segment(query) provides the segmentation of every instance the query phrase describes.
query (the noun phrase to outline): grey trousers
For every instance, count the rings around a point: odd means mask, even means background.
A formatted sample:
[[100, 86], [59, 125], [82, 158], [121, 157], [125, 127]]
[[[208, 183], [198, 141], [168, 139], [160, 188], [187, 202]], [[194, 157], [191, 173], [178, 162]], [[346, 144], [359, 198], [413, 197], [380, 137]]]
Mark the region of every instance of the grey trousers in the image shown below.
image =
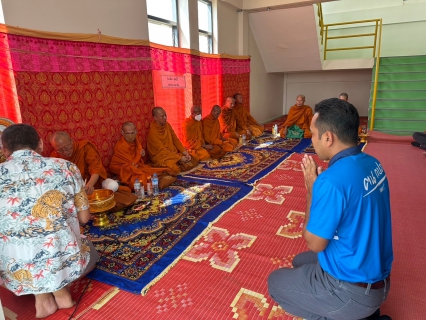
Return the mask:
[[381, 289], [373, 289], [360, 287], [350, 283], [338, 280], [322, 270], [318, 262], [316, 253], [310, 251], [299, 254], [293, 260], [293, 268], [282, 268], [275, 271], [270, 274], [268, 280], [268, 288], [270, 296], [287, 312], [306, 319], [313, 319], [324, 320], [328, 319], [343, 320], [356, 320], [366, 318], [375, 312], [386, 299], [390, 288], [390, 281], [385, 281], [385, 286]]

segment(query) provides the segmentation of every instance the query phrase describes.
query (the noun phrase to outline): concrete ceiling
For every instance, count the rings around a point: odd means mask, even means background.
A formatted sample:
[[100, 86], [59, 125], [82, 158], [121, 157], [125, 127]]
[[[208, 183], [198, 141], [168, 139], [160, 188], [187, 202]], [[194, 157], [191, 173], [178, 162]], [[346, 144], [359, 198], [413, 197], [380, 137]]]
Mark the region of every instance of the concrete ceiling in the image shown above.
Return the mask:
[[321, 2], [336, 1], [334, 0], [218, 0], [220, 1], [228, 3], [232, 5], [237, 9], [242, 10], [240, 11], [257, 12], [281, 9], [286, 8], [297, 7], [313, 5], [313, 4]]
[[[285, 9], [276, 9], [268, 11], [254, 12], [249, 14], [249, 23], [264, 63], [267, 72], [288, 72], [313, 71], [322, 69], [319, 49], [318, 34], [315, 17], [316, 11], [312, 5], [306, 6], [292, 7]], [[263, 4], [269, 1], [261, 1]]]

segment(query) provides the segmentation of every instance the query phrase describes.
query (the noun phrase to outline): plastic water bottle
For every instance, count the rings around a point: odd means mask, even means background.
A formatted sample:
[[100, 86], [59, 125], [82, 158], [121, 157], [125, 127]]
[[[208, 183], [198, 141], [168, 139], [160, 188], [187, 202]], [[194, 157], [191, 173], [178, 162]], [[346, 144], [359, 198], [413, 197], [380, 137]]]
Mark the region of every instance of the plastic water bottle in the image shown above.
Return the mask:
[[276, 135], [276, 129], [275, 124], [272, 128], [272, 134], [274, 138]]
[[150, 175], [147, 179], [147, 194], [148, 196], [152, 196], [152, 188], [151, 177]]
[[278, 130], [278, 126], [276, 123], [274, 126], [274, 136], [277, 137], [279, 133]]
[[139, 179], [136, 179], [134, 183], [134, 190], [135, 194], [139, 199], [142, 198], [143, 198], [143, 192], [141, 188], [141, 185]]
[[159, 192], [159, 180], [156, 173], [154, 173], [152, 177], [152, 187], [154, 196], [158, 196]]
[[246, 145], [246, 136], [244, 133], [242, 136], [242, 145]]

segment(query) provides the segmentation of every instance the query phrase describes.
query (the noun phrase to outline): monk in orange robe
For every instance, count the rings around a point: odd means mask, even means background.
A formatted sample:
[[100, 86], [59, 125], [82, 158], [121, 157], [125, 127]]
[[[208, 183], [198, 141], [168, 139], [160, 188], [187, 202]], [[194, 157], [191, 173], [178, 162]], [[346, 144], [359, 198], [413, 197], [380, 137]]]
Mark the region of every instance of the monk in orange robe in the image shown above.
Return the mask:
[[[193, 106], [191, 109], [191, 115], [184, 121], [183, 128], [183, 145], [188, 151], [191, 155], [196, 155], [200, 161], [209, 161], [212, 157], [209, 151], [213, 151], [214, 147], [210, 144], [206, 144], [203, 138], [202, 117], [202, 110], [200, 106]], [[213, 153], [215, 156], [215, 158], [219, 158], [224, 155], [217, 154], [217, 149]]]
[[225, 153], [232, 151], [238, 146], [238, 140], [223, 137], [220, 131], [220, 124], [218, 119], [220, 115], [222, 110], [221, 110], [220, 106], [216, 105], [211, 109], [211, 113], [202, 120], [203, 126], [203, 137], [205, 142], [212, 145], [216, 148], [220, 148]]
[[115, 192], [119, 187], [117, 182], [107, 177], [107, 173], [103, 165], [98, 151], [94, 144], [86, 140], [76, 142], [72, 140], [68, 133], [59, 131], [54, 133], [51, 139], [51, 143], [54, 149], [50, 156], [67, 160], [74, 163], [80, 171], [81, 175], [85, 182], [85, 187], [87, 195], [91, 195], [95, 189], [101, 189], [99, 188], [109, 189]]
[[194, 155], [190, 155], [176, 135], [173, 129], [167, 121], [167, 116], [165, 110], [159, 106], [152, 109], [152, 114], [154, 119], [150, 126], [147, 142], [147, 147], [148, 153], [152, 161], [152, 165], [155, 167], [166, 167], [177, 173], [190, 170], [194, 168], [198, 165], [199, 159]]
[[310, 126], [313, 115], [312, 109], [308, 105], [304, 105], [305, 101], [305, 95], [298, 95], [297, 97], [296, 104], [290, 108], [287, 118], [282, 127], [280, 131], [280, 136], [285, 139], [288, 127], [295, 125], [299, 126], [304, 132], [304, 138], [311, 138], [312, 136], [310, 130]]
[[234, 109], [235, 103], [235, 99], [232, 97], [227, 97], [225, 104], [222, 108], [222, 111], [218, 119], [220, 124], [220, 130], [224, 138], [235, 140], [239, 142], [240, 134], [236, 132], [237, 126], [237, 122], [240, 122], [238, 115]]
[[133, 190], [135, 181], [137, 178], [144, 185], [146, 190], [148, 177], [156, 173], [159, 179], [159, 185], [160, 189], [164, 189], [175, 181], [176, 181], [176, 174], [171, 170], [167, 168], [154, 168], [144, 163], [142, 157], [145, 156], [145, 152], [137, 136], [137, 131], [135, 126], [131, 121], [123, 123], [121, 132], [123, 137], [116, 143], [109, 167], [112, 173], [116, 174], [122, 184], [127, 186]]
[[264, 131], [264, 127], [255, 120], [244, 106], [243, 103], [244, 102], [243, 97], [239, 92], [232, 97], [235, 99], [235, 105], [234, 109], [237, 113], [240, 119], [240, 124], [237, 128], [237, 132], [241, 134], [245, 131], [247, 132], [246, 134], [251, 137], [258, 137], [262, 135]]

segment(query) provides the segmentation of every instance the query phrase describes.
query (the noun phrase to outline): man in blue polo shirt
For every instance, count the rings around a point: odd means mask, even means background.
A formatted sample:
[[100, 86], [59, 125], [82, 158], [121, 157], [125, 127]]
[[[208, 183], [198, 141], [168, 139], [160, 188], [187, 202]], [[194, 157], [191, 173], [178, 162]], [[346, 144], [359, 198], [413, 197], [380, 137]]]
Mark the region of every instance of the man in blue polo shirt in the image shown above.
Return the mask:
[[310, 251], [299, 254], [293, 260], [293, 268], [281, 268], [270, 274], [268, 281], [269, 294], [283, 309], [292, 314], [307, 319], [392, 319], [388, 316], [380, 316], [379, 306], [386, 300], [390, 287], [390, 274], [393, 257], [389, 187], [385, 172], [378, 160], [362, 152], [357, 144], [358, 138], [359, 116], [355, 107], [351, 104], [336, 98], [325, 100], [316, 105], [315, 114], [311, 122], [312, 142], [318, 157], [323, 160], [330, 160], [328, 169], [323, 171], [310, 156], [304, 155], [302, 166], [307, 191], [305, 221], [303, 235]]

